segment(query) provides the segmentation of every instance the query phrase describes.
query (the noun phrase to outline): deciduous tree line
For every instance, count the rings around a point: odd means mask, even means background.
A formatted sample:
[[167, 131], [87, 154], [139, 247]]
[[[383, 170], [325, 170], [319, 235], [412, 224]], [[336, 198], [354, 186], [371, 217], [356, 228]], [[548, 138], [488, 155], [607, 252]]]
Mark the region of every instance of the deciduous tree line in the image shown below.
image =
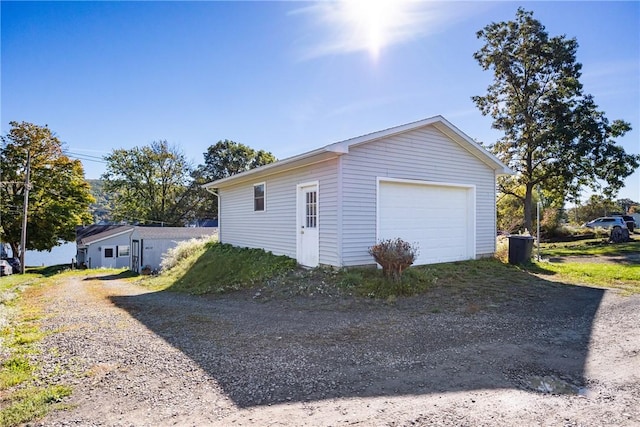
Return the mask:
[[[204, 156], [204, 163], [194, 167], [179, 148], [164, 141], [154, 141], [148, 145], [126, 149], [116, 149], [104, 158], [108, 166], [99, 183], [98, 194], [107, 204], [107, 217], [112, 221], [151, 225], [184, 226], [195, 219], [217, 218], [217, 199], [201, 188], [202, 184], [276, 161], [271, 153], [228, 140], [223, 140], [209, 147]], [[49, 250], [65, 241], [72, 241], [75, 237], [75, 226], [94, 222], [91, 207], [96, 201], [89, 183], [85, 180], [82, 163], [66, 156], [61, 142], [48, 127], [25, 122], [10, 122], [11, 129], [2, 139], [0, 150], [1, 169], [0, 188], [0, 240], [10, 245], [14, 256], [19, 257], [21, 252], [20, 243], [27, 162], [30, 157], [30, 186], [26, 250]]]
[[255, 150], [243, 144], [227, 140], [220, 141], [214, 145], [210, 146], [204, 154], [204, 163], [194, 167], [186, 158], [179, 148], [164, 141], [154, 141], [150, 145], [128, 149], [117, 149], [104, 158], [107, 162], [107, 170], [102, 176], [104, 186], [103, 191], [111, 195], [111, 218], [115, 221], [124, 221], [146, 223], [157, 223], [176, 226], [185, 224], [197, 219], [217, 217], [217, 200], [203, 189], [202, 184], [219, 179], [276, 161], [272, 154], [263, 150]]

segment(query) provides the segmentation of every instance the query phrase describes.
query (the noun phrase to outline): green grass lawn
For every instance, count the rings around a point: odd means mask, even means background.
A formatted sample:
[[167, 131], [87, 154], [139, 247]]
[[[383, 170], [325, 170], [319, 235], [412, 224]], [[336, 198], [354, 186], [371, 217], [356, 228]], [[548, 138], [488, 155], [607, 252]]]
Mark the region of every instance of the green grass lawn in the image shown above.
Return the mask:
[[[554, 280], [560, 280], [567, 283], [592, 286], [614, 288], [622, 290], [625, 294], [640, 293], [640, 264], [633, 262], [628, 263], [620, 262], [593, 262], [592, 257], [613, 257], [640, 253], [640, 241], [636, 241], [619, 244], [608, 243], [600, 239], [563, 243], [541, 244], [541, 252], [542, 258], [559, 258], [558, 262], [537, 262], [535, 265], [541, 276], [554, 276]], [[586, 257], [583, 261], [578, 257]]]
[[624, 243], [615, 244], [609, 243], [602, 239], [591, 239], [587, 240], [559, 243], [542, 243], [540, 248], [542, 257], [546, 258], [551, 257], [582, 256], [593, 256], [604, 255], [608, 256], [623, 255], [630, 253], [636, 253], [640, 252], [640, 240]]
[[555, 276], [553, 280], [558, 280], [568, 283], [582, 285], [620, 289], [626, 294], [640, 293], [640, 265], [627, 265], [603, 263], [593, 263], [570, 262], [566, 263], [536, 263], [542, 271], [539, 273], [542, 277], [547, 276]]

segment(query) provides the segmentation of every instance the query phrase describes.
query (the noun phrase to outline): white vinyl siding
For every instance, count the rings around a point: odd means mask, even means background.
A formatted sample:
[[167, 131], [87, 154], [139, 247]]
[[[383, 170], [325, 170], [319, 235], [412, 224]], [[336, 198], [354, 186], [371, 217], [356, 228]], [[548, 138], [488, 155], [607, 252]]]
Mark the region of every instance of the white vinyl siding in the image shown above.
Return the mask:
[[148, 265], [153, 270], [159, 270], [163, 256], [171, 249], [177, 246], [180, 241], [190, 240], [186, 238], [180, 239], [145, 238], [141, 239], [142, 247], [142, 254], [141, 258], [142, 262], [141, 269]]
[[118, 247], [128, 246], [130, 242], [131, 231], [119, 235], [107, 237], [103, 240], [92, 243], [87, 248], [87, 257], [85, 262], [89, 268], [97, 268], [106, 267], [103, 263], [103, 250], [106, 248], [111, 248], [113, 252], [113, 264], [109, 267], [120, 268], [125, 268], [129, 267], [130, 259], [129, 257], [121, 256], [117, 256], [116, 249]]
[[135, 227], [131, 235], [131, 243], [138, 241], [137, 245], [130, 244], [131, 251], [130, 257], [133, 264], [133, 258], [137, 256], [138, 267], [141, 268], [148, 266], [153, 270], [159, 269], [163, 257], [169, 249], [176, 247], [181, 242], [193, 239], [212, 238], [217, 234], [218, 228], [208, 227]]
[[376, 190], [378, 177], [417, 180], [476, 186], [476, 255], [492, 254], [495, 250], [495, 175], [493, 170], [458, 144], [433, 127], [431, 126], [349, 148], [349, 153], [342, 158], [342, 183], [343, 201], [342, 206], [343, 226], [342, 265], [349, 266], [371, 264], [373, 260], [366, 250], [376, 242]]
[[339, 265], [337, 222], [338, 203], [337, 190], [337, 159], [332, 159], [302, 168], [270, 175], [264, 179], [268, 192], [268, 209], [263, 212], [253, 212], [253, 183], [247, 182], [217, 189], [220, 196], [220, 241], [241, 247], [262, 248], [277, 255], [285, 255], [295, 259], [297, 235], [296, 222], [296, 186], [302, 182], [319, 181], [318, 204], [320, 208], [318, 214], [320, 254], [320, 264]]

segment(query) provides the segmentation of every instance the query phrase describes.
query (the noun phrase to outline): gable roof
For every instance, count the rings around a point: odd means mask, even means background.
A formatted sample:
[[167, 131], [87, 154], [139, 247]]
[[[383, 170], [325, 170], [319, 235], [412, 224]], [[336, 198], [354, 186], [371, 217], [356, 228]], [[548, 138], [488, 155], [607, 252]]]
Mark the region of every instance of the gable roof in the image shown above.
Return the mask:
[[513, 174], [512, 170], [505, 165], [495, 156], [448, 121], [443, 117], [439, 115], [429, 118], [397, 126], [327, 145], [319, 149], [314, 150], [295, 156], [208, 183], [202, 186], [206, 189], [211, 189], [252, 179], [272, 173], [281, 172], [306, 166], [340, 156], [349, 152], [350, 147], [356, 146], [428, 126], [433, 126], [465, 149], [499, 174]]
[[76, 231], [76, 243], [80, 243], [83, 239], [87, 239], [88, 237], [102, 233], [107, 231], [112, 230], [118, 229], [126, 226], [122, 224], [90, 224], [92, 225], [80, 226], [76, 226], [75, 233]]
[[81, 238], [77, 242], [77, 246], [87, 246], [104, 240], [109, 238], [118, 236], [132, 231], [136, 227], [126, 225], [122, 225], [116, 227], [108, 228], [104, 231], [100, 232]]
[[184, 239], [199, 238], [207, 236], [211, 236], [217, 233], [217, 228], [209, 227], [136, 227], [135, 232], [139, 237], [147, 239]]
[[136, 231], [139, 237], [149, 239], [185, 239], [198, 238], [215, 235], [217, 232], [217, 228], [211, 227], [147, 227], [124, 225], [120, 225], [107, 228], [104, 231], [95, 233], [88, 236], [82, 237], [77, 240], [78, 247], [86, 247], [92, 244], [103, 241], [107, 239]]

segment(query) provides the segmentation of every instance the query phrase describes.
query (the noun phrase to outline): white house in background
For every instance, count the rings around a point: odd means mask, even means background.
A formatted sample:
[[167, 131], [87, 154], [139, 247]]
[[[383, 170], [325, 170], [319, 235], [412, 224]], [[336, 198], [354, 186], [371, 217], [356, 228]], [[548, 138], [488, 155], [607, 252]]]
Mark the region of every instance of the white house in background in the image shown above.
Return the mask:
[[88, 268], [121, 268], [130, 267], [131, 263], [130, 254], [130, 237], [134, 226], [122, 225], [114, 226], [90, 226], [76, 229], [76, 240], [77, 250], [76, 261], [79, 266], [84, 266]]
[[163, 255], [170, 249], [175, 247], [179, 242], [196, 238], [212, 237], [217, 235], [217, 228], [211, 227], [135, 227], [131, 234], [131, 246], [132, 262], [130, 268], [138, 273], [146, 266], [150, 266], [152, 270], [159, 269]]
[[367, 249], [380, 240], [398, 237], [419, 246], [419, 255], [415, 265], [471, 259], [494, 254], [496, 238], [496, 176], [513, 173], [494, 156], [441, 116], [430, 118], [339, 142], [230, 177], [205, 184], [205, 188], [218, 196], [219, 212], [219, 238], [221, 242], [243, 247], [260, 248], [296, 259], [302, 265], [313, 267], [320, 264], [341, 267], [375, 264]]
[[179, 242], [196, 238], [211, 237], [217, 234], [217, 228], [207, 227], [146, 227], [124, 225], [105, 227], [104, 232], [97, 228], [91, 230], [77, 229], [77, 263], [88, 268], [128, 268], [139, 273], [145, 267], [155, 270], [159, 269], [162, 256], [170, 249], [176, 246]]

